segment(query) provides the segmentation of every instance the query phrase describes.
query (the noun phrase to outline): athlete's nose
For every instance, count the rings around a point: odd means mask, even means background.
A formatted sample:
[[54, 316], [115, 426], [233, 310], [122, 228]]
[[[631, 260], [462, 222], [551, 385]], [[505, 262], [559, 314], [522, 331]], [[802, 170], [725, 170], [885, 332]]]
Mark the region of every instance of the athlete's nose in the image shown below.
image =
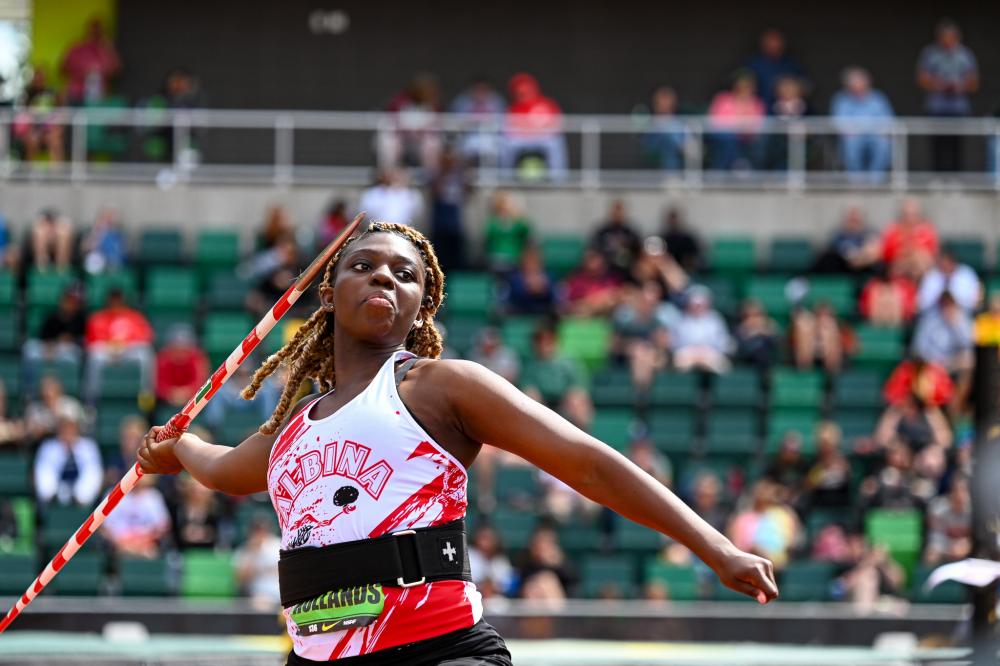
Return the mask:
[[376, 267], [370, 271], [370, 283], [385, 287], [386, 286], [392, 287], [394, 284], [390, 268], [386, 265]]

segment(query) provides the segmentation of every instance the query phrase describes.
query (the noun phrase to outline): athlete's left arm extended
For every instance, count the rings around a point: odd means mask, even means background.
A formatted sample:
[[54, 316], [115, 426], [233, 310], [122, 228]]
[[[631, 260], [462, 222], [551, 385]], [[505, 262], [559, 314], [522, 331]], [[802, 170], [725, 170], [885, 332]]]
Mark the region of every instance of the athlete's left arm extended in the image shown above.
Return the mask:
[[772, 564], [768, 560], [740, 551], [723, 535], [713, 528], [667, 488], [612, 448], [587, 434], [544, 406], [530, 399], [504, 379], [477, 364], [464, 361], [443, 361], [435, 364], [433, 386], [441, 386], [466, 435], [473, 439], [514, 453], [562, 480], [585, 496], [610, 508], [627, 518], [663, 533], [684, 544], [711, 567], [727, 586], [764, 602], [777, 596]]

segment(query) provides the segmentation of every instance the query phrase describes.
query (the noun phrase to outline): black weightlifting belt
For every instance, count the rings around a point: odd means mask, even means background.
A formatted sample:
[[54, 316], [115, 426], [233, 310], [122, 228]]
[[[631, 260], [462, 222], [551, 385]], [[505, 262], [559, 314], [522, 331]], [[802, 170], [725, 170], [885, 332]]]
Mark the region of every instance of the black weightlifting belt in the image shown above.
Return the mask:
[[335, 590], [376, 583], [389, 587], [409, 587], [441, 580], [471, 580], [464, 518], [444, 525], [399, 531], [379, 537], [318, 547], [307, 547], [279, 552], [279, 583], [282, 607], [289, 607]]

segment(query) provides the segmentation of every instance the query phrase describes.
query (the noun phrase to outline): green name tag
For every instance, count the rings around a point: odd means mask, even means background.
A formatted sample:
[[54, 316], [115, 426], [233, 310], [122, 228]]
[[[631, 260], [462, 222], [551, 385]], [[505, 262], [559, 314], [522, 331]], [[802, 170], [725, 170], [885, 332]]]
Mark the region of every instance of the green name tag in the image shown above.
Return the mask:
[[298, 628], [299, 635], [307, 636], [367, 626], [373, 623], [384, 610], [385, 596], [380, 584], [371, 584], [328, 592], [315, 598], [291, 607], [290, 616]]

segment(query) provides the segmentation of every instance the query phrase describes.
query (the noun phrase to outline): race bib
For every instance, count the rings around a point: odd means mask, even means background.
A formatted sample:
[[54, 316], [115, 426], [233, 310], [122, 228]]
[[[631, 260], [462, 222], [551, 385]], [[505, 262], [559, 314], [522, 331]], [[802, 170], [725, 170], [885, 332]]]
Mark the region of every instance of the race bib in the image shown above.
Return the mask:
[[370, 584], [328, 592], [318, 597], [293, 606], [290, 610], [290, 617], [297, 627], [299, 635], [308, 636], [362, 627], [372, 624], [383, 612], [385, 601], [385, 595], [380, 584]]

